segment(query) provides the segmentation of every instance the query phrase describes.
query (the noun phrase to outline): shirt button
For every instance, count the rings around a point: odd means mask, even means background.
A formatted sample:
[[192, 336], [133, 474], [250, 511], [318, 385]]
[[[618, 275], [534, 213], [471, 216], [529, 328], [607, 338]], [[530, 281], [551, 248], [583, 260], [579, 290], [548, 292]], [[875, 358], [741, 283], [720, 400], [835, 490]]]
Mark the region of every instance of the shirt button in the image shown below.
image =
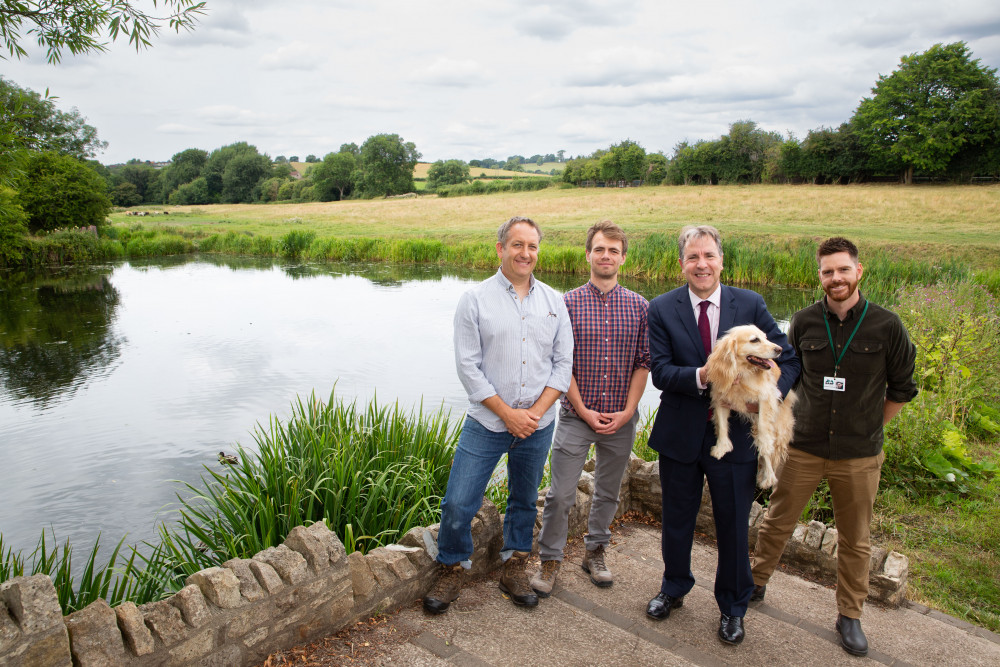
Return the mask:
[[522, 364], [526, 364], [526, 361], [522, 361]]
[[831, 434], [829, 435], [833, 435], [834, 433], [834, 432], [832, 429], [829, 433]]

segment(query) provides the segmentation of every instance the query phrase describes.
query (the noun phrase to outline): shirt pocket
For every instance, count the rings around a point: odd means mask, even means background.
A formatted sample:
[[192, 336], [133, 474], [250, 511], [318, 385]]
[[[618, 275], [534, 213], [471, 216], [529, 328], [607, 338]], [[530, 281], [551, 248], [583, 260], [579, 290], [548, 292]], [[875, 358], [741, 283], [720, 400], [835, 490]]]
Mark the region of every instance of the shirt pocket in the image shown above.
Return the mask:
[[869, 375], [884, 373], [885, 362], [882, 342], [856, 339], [851, 342], [844, 366], [846, 371], [852, 374]]
[[816, 339], [803, 339], [798, 347], [802, 363], [803, 371], [815, 376], [831, 375], [834, 368], [833, 354], [826, 339], [814, 338]]

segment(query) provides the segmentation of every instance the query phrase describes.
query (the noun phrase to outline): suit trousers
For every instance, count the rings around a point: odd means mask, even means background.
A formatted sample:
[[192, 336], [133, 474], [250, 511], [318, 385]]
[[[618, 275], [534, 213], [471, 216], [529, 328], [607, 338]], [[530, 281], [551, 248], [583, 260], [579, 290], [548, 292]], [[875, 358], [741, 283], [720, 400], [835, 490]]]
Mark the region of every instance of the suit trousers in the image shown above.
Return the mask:
[[871, 551], [870, 532], [874, 502], [879, 483], [884, 453], [869, 457], [835, 460], [816, 456], [791, 447], [787, 460], [778, 474], [778, 481], [772, 492], [767, 513], [760, 529], [752, 562], [753, 577], [756, 584], [765, 585], [769, 580], [804, 508], [822, 479], [827, 478], [830, 489], [838, 538], [837, 549], [837, 568], [838, 582], [836, 596], [839, 613], [849, 618], [860, 619], [864, 601], [868, 594]]
[[745, 616], [753, 586], [749, 557], [748, 534], [749, 512], [754, 498], [757, 458], [744, 462], [732, 462], [729, 455], [718, 461], [708, 453], [716, 441], [713, 423], [706, 422], [700, 455], [693, 463], [682, 463], [661, 455], [659, 465], [662, 499], [662, 552], [664, 571], [660, 592], [675, 597], [685, 596], [692, 588], [695, 580], [690, 568], [694, 529], [701, 502], [704, 484], [707, 478], [712, 502], [718, 549], [718, 558], [714, 590], [720, 612], [735, 617]]
[[617, 512], [622, 478], [632, 450], [638, 418], [638, 412], [616, 433], [608, 435], [595, 433], [585, 421], [562, 407], [553, 442], [550, 460], [551, 483], [545, 499], [542, 527], [538, 536], [539, 553], [542, 560], [562, 560], [567, 537], [569, 512], [576, 503], [577, 485], [591, 445], [596, 445], [596, 465], [594, 473], [594, 489], [588, 521], [588, 532], [584, 540], [587, 549], [595, 549], [599, 546], [608, 544], [610, 540], [609, 526]]

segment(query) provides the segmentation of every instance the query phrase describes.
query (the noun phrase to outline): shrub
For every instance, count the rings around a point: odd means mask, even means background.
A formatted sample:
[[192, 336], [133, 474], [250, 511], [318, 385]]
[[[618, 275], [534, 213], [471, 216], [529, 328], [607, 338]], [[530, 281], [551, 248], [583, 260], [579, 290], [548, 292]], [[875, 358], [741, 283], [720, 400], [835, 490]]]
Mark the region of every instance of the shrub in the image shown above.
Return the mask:
[[97, 173], [80, 160], [53, 152], [32, 152], [25, 162], [24, 173], [14, 200], [19, 204], [28, 218], [29, 230], [34, 231], [50, 231], [58, 228], [94, 226], [99, 228], [103, 226], [112, 207], [111, 202], [106, 194], [106, 183]]
[[992, 460], [978, 461], [969, 448], [978, 438], [994, 439], [1000, 432], [1000, 380], [996, 373], [1000, 358], [1000, 302], [982, 287], [967, 282], [952, 285], [914, 286], [905, 288], [899, 293], [898, 310], [917, 349], [916, 378], [921, 392], [886, 429], [886, 463], [883, 474], [884, 482], [912, 494], [936, 493], [936, 502], [943, 502], [968, 492], [968, 477], [992, 474], [998, 468]]

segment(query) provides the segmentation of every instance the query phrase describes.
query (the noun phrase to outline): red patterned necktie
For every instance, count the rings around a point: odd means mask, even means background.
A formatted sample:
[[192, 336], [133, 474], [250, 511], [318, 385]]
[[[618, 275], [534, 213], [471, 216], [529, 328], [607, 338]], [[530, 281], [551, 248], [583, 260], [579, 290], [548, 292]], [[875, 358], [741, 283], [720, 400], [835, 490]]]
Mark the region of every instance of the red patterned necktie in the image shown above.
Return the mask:
[[704, 300], [699, 304], [700, 312], [698, 322], [698, 327], [706, 356], [710, 354], [712, 350], [711, 329], [707, 312], [710, 304], [709, 300]]

